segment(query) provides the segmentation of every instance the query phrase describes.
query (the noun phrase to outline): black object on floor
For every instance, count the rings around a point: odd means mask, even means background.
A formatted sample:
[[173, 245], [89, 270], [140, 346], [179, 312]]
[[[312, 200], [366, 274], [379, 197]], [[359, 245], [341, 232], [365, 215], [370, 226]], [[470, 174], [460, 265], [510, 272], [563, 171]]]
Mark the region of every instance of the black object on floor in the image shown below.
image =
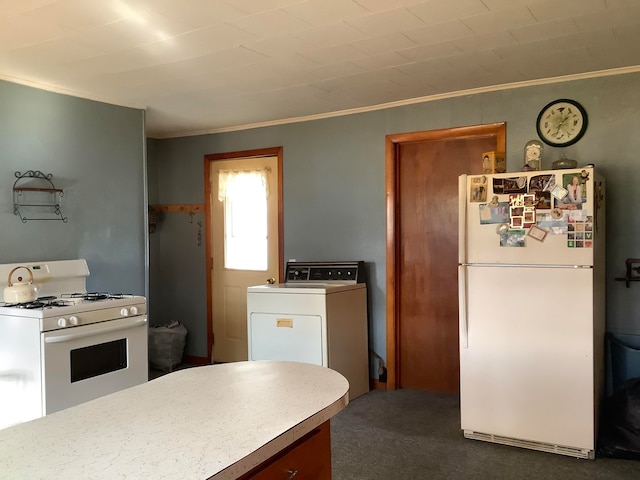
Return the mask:
[[605, 400], [602, 413], [599, 439], [597, 452], [599, 456], [636, 460], [640, 460], [640, 377], [626, 381], [620, 390]]

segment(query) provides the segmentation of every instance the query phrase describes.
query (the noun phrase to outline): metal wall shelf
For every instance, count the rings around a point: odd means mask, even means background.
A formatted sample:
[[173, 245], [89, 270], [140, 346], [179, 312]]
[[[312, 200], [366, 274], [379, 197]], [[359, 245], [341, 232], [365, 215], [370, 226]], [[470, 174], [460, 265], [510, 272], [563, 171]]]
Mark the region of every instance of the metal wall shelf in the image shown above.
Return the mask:
[[640, 258], [628, 258], [625, 263], [626, 267], [625, 277], [618, 277], [614, 279], [617, 281], [624, 281], [628, 289], [630, 286], [630, 282], [640, 281]]
[[[23, 223], [32, 220], [57, 220], [66, 223], [69, 218], [63, 216], [61, 209], [61, 202], [64, 192], [62, 189], [56, 188], [52, 181], [52, 174], [45, 174], [37, 170], [30, 170], [23, 173], [19, 172], [15, 172], [16, 180], [13, 185], [13, 192], [14, 214], [19, 216]], [[38, 217], [28, 217], [26, 212], [32, 212]]]

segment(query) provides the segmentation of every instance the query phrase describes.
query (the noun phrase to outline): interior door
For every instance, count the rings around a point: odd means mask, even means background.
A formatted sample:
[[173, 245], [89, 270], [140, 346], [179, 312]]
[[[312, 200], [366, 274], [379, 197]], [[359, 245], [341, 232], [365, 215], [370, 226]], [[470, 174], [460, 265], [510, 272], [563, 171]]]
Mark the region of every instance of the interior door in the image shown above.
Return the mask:
[[[455, 393], [459, 392], [458, 303], [457, 263], [458, 257], [458, 175], [465, 173], [481, 173], [483, 152], [496, 150], [499, 143], [495, 131], [500, 131], [504, 124], [495, 124], [490, 128], [483, 126], [401, 135], [388, 141], [387, 178], [392, 200], [388, 213], [388, 228], [393, 234], [393, 241], [388, 245], [387, 286], [387, 357], [389, 374], [387, 388], [413, 388], [438, 392]], [[389, 141], [393, 142], [390, 155]]]
[[[247, 286], [279, 281], [281, 273], [280, 260], [281, 243], [280, 239], [281, 223], [279, 213], [281, 209], [279, 178], [280, 160], [278, 155], [257, 156], [246, 158], [220, 159], [209, 163], [210, 200], [208, 220], [209, 226], [210, 267], [209, 272], [211, 333], [212, 331], [211, 354], [212, 362], [227, 362], [247, 360], [247, 311], [246, 306]], [[221, 172], [239, 174], [250, 172], [266, 172], [267, 189], [266, 194], [266, 262], [261, 262], [255, 252], [263, 247], [259, 244], [233, 244], [244, 228], [237, 218], [243, 215], [256, 215], [257, 209], [237, 208], [237, 203], [222, 198], [219, 189]], [[260, 216], [248, 218], [250, 223], [259, 223], [264, 220]], [[236, 260], [230, 260], [235, 250]]]

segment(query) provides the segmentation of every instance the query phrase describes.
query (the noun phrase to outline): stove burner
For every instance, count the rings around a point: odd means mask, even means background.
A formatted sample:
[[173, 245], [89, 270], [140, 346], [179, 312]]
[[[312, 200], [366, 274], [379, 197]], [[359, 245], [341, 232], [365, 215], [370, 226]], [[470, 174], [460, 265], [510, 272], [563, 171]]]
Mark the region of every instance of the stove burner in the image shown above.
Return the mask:
[[31, 302], [21, 303], [6, 303], [2, 306], [7, 307], [25, 309], [41, 309], [66, 306], [74, 304], [72, 302], [66, 301], [58, 298], [54, 296], [44, 296], [46, 297], [41, 297], [36, 300]]
[[83, 293], [61, 294], [60, 297], [52, 296], [48, 296], [40, 297], [31, 302], [19, 303], [0, 303], [0, 307], [7, 307], [25, 309], [45, 309], [57, 307], [72, 306], [77, 304], [79, 300], [94, 302], [106, 300], [131, 298], [135, 295], [121, 293], [115, 294], [96, 292]]
[[61, 297], [64, 298], [80, 299], [88, 301], [98, 301], [112, 299], [120, 299], [133, 297], [133, 295], [123, 294], [113, 294], [97, 292], [88, 292], [86, 293], [82, 293], [62, 294]]

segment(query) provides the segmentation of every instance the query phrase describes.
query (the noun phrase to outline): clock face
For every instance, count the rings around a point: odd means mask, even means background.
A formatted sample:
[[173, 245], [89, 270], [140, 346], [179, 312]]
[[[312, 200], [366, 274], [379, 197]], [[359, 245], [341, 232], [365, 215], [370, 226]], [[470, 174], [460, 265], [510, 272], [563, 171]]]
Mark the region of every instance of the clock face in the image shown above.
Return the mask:
[[564, 99], [551, 102], [543, 108], [538, 116], [537, 123], [537, 133], [542, 140], [549, 145], [557, 147], [562, 147], [574, 144], [583, 136], [586, 130], [588, 122], [586, 111], [580, 104], [572, 100]]
[[529, 161], [530, 160], [540, 160], [541, 155], [540, 150], [540, 146], [538, 145], [528, 145], [526, 149], [526, 151], [525, 160]]

